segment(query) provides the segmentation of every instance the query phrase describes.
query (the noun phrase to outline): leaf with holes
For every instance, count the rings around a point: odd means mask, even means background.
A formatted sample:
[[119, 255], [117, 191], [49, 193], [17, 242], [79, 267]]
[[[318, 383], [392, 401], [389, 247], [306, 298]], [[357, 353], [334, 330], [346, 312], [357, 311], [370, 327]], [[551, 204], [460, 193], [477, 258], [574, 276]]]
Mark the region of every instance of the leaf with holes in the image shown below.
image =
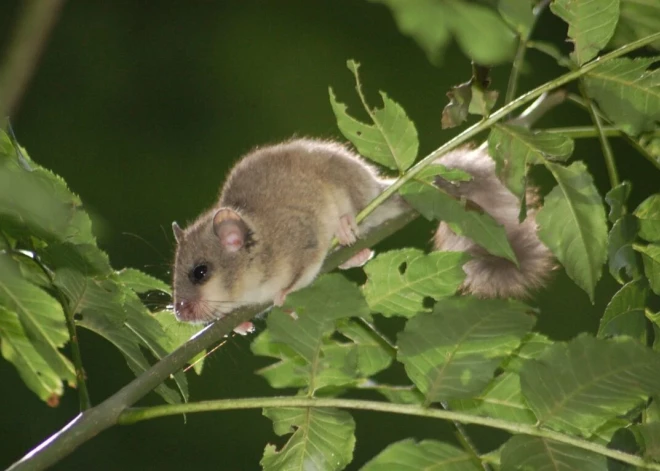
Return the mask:
[[600, 196], [586, 167], [583, 162], [576, 162], [566, 167], [546, 161], [546, 166], [552, 173], [559, 184], [545, 197], [544, 207], [537, 213], [536, 219], [539, 226], [539, 237], [565, 267], [567, 273], [582, 289], [586, 291], [593, 303], [595, 286], [602, 275], [602, 268], [607, 256], [607, 228], [605, 210]]
[[545, 470], [566, 471], [602, 471], [607, 469], [607, 458], [594, 452], [577, 448], [542, 437], [537, 437], [518, 435], [508, 440], [501, 451], [501, 471]]
[[398, 358], [404, 365], [409, 377], [425, 396], [428, 403], [455, 398], [471, 397], [481, 391], [492, 379], [495, 371], [505, 357], [518, 347], [522, 338], [527, 334], [534, 324], [534, 318], [528, 314], [529, 308], [523, 304], [512, 300], [485, 300], [469, 297], [443, 299], [436, 304], [433, 314], [421, 314], [409, 320], [398, 341]]
[[521, 383], [523, 395], [541, 424], [560, 431], [588, 437], [609, 420], [627, 412], [644, 401], [647, 396], [660, 390], [660, 355], [628, 337], [616, 337], [609, 340], [599, 339], [583, 334], [567, 343], [557, 343], [547, 349], [537, 359], [527, 361], [521, 372]]
[[630, 282], [624, 286], [613, 296], [606, 309], [600, 321], [598, 336], [603, 337], [613, 335], [627, 335], [643, 343], [645, 342], [647, 333], [646, 328], [645, 308], [649, 290], [646, 281], [642, 279]]
[[[384, 108], [371, 110], [363, 99], [363, 104], [374, 124], [370, 125], [359, 121], [349, 115], [346, 110], [347, 106], [337, 100], [331, 87], [329, 91], [332, 109], [337, 119], [338, 126], [343, 135], [352, 142], [361, 155], [375, 162], [402, 173], [412, 165], [416, 159], [419, 145], [417, 131], [413, 123], [407, 116], [404, 110], [400, 105], [389, 98], [384, 92], [380, 92]], [[359, 64], [353, 61], [348, 61], [348, 67], [354, 74], [357, 84], [357, 90], [362, 99], [362, 93], [358, 73]]]
[[585, 75], [585, 85], [589, 96], [595, 99], [600, 107], [610, 119], [628, 134], [635, 136], [645, 131], [652, 131], [660, 120], [660, 69], [649, 70], [660, 58], [620, 58], [609, 61], [594, 69]]
[[635, 209], [634, 214], [639, 223], [639, 236], [643, 239], [650, 242], [660, 242], [660, 194], [655, 194], [645, 200]]
[[431, 470], [436, 471], [479, 471], [484, 469], [475, 463], [471, 455], [465, 451], [449, 444], [433, 440], [424, 440], [417, 442], [412, 439], [407, 439], [391, 444], [364, 466], [360, 471], [385, 471], [389, 470], [406, 471]]
[[619, 15], [619, 0], [583, 0], [579, 1], [569, 0], [554, 0], [550, 5], [551, 11], [565, 21], [569, 26], [568, 34], [574, 44], [574, 50], [571, 54], [571, 57], [579, 66], [592, 59], [607, 45], [614, 33]]
[[660, 245], [656, 244], [650, 244], [646, 246], [635, 247], [635, 249], [641, 253], [644, 267], [644, 272], [649, 282], [651, 288], [655, 294], [660, 295]]
[[411, 317], [424, 309], [424, 298], [429, 297], [436, 300], [453, 295], [466, 277], [462, 267], [470, 258], [467, 254], [460, 252], [433, 252], [428, 255], [417, 249], [404, 249], [382, 253], [369, 262], [364, 268], [368, 279], [362, 290], [371, 310], [387, 316], [397, 316]]
[[328, 470], [341, 470], [352, 461], [355, 442], [355, 422], [349, 413], [335, 409], [301, 408], [270, 408], [263, 411], [264, 415], [273, 421], [274, 431], [279, 436], [293, 434], [284, 446], [278, 451], [274, 445], [267, 445], [260, 463], [265, 471], [273, 471], [301, 469]]

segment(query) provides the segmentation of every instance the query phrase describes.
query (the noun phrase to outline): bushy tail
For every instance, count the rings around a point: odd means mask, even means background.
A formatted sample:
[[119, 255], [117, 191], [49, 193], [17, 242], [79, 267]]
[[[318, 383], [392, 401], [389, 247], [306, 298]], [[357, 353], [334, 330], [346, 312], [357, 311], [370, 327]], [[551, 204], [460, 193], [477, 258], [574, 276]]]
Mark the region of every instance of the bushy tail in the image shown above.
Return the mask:
[[435, 250], [454, 251], [467, 251], [474, 258], [463, 266], [467, 276], [463, 286], [464, 291], [484, 298], [507, 297], [522, 298], [529, 296], [531, 291], [541, 287], [547, 282], [554, 267], [554, 262], [551, 252], [542, 244], [537, 235], [537, 226], [535, 220], [535, 207], [538, 202], [535, 188], [529, 188], [527, 195], [528, 214], [524, 222], [520, 223], [518, 219], [520, 204], [518, 200], [500, 181], [495, 174], [495, 164], [485, 150], [463, 148], [448, 154], [437, 161], [446, 167], [461, 169], [471, 174], [474, 179], [456, 185], [438, 177], [436, 184], [455, 196], [470, 200], [504, 226], [510, 243], [519, 263], [519, 268], [510, 261], [490, 254], [470, 240], [453, 232], [446, 223], [441, 222], [435, 234], [433, 242]]

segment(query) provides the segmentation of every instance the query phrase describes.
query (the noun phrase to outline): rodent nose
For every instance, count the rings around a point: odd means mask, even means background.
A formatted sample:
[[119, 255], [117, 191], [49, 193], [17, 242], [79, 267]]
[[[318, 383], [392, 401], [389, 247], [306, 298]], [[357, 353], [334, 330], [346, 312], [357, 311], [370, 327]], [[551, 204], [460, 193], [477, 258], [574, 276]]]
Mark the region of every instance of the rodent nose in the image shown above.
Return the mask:
[[177, 319], [184, 321], [189, 320], [194, 317], [194, 303], [184, 300], [175, 303], [175, 312]]

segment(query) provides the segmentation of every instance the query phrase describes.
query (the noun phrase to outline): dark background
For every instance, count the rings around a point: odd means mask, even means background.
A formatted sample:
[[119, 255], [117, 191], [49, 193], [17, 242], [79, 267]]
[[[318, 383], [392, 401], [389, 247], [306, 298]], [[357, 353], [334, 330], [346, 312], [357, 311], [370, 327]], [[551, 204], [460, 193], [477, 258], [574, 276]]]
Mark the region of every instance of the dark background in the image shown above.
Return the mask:
[[[369, 102], [380, 106], [377, 90], [384, 90], [404, 107], [418, 128], [423, 156], [457, 133], [439, 128], [447, 88], [470, 78], [470, 63], [452, 46], [440, 67], [432, 66], [416, 43], [399, 33], [388, 10], [382, 5], [355, 0], [182, 2], [87, 2], [79, 0], [66, 4], [36, 74], [12, 122], [18, 138], [34, 160], [65, 178], [93, 215], [100, 246], [109, 253], [114, 267], [135, 266], [168, 281], [173, 245], [169, 227], [173, 219], [185, 224], [212, 203], [229, 165], [253, 146], [298, 135], [341, 138], [327, 98], [330, 85], [355, 116], [364, 118], [355, 96], [353, 77], [344, 65], [351, 57], [362, 63], [362, 79]], [[282, 443], [259, 410], [189, 415], [186, 423], [178, 416], [107, 430], [57, 465], [56, 469], [134, 470], [155, 469], [257, 469], [266, 442]], [[77, 392], [68, 389], [58, 408], [49, 408], [27, 390], [10, 364], [0, 359], [2, 411], [0, 415], [0, 467], [4, 468], [65, 424], [77, 413]], [[252, 356], [246, 339], [233, 339], [207, 359], [204, 376], [191, 375], [191, 400], [277, 394], [252, 372], [265, 362]], [[538, 329], [556, 339], [568, 339], [583, 330], [594, 330], [606, 301], [617, 287], [607, 274], [599, 285], [596, 306], [559, 271], [551, 287], [531, 302], [541, 307]], [[354, 470], [391, 442], [406, 437], [452, 439], [450, 425], [437, 421], [356, 411], [357, 441]], [[120, 354], [106, 341], [83, 330], [81, 340], [92, 400], [97, 404], [134, 378]], [[635, 181], [632, 203], [637, 204], [653, 190], [654, 169], [621, 140], [613, 140], [621, 176]], [[530, 50], [520, 91], [528, 90], [564, 72], [552, 61]], [[603, 195], [609, 187], [597, 140], [580, 140], [575, 154], [586, 160]], [[383, 244], [381, 249], [409, 244], [425, 248], [433, 226], [420, 220]], [[535, 35], [568, 50], [565, 25], [546, 11]], [[588, 116], [567, 104], [542, 120], [544, 127], [588, 124]], [[4, 50], [21, 1], [4, 1], [0, 7], [0, 50]], [[496, 431], [471, 429], [485, 450], [501, 437]], [[508, 65], [493, 70], [494, 87], [505, 91]], [[546, 192], [552, 184], [541, 171], [538, 178]], [[143, 404], [159, 403], [161, 399], [152, 394]]]

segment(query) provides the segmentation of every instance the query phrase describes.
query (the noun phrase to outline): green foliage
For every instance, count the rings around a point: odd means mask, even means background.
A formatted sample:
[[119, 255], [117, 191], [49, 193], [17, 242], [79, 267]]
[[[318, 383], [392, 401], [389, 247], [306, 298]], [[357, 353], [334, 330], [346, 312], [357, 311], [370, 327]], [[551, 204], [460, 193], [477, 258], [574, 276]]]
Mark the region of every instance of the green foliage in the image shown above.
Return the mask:
[[649, 242], [660, 242], [660, 194], [656, 194], [649, 197], [636, 208], [633, 215], [637, 218], [639, 225], [639, 236]]
[[559, 471], [570, 471], [574, 470], [589, 471], [601, 471], [607, 469], [606, 457], [588, 451], [582, 450], [544, 438], [518, 435], [512, 438], [506, 443], [501, 452], [501, 471], [539, 470], [548, 469]]
[[432, 440], [425, 440], [418, 442], [408, 439], [390, 445], [362, 468], [362, 471], [385, 471], [397, 469], [403, 471], [415, 471], [423, 469], [431, 469], [439, 471], [478, 471], [483, 468], [476, 464], [468, 453], [448, 444]]
[[647, 335], [646, 328], [646, 321], [644, 312], [648, 297], [648, 287], [645, 280], [637, 280], [624, 285], [612, 298], [606, 309], [601, 319], [598, 334], [600, 336], [617, 335], [626, 335], [635, 338], [644, 343]]

